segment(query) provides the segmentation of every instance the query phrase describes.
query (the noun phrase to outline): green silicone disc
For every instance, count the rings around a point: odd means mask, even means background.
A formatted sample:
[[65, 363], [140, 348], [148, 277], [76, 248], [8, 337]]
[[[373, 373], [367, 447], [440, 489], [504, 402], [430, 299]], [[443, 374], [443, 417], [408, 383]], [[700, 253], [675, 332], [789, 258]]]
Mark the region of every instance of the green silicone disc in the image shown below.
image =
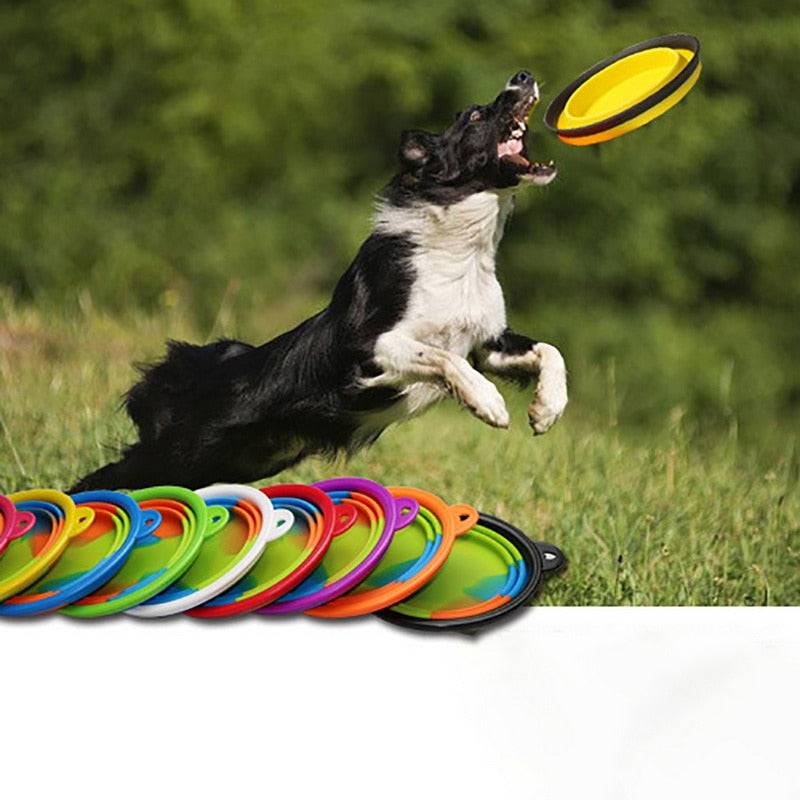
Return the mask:
[[213, 535], [207, 537], [196, 560], [182, 576], [154, 599], [164, 602], [186, 595], [213, 584], [244, 558], [251, 549], [255, 541], [255, 535], [260, 525], [260, 519], [251, 521], [249, 509], [234, 505], [229, 508], [230, 516], [228, 522]]
[[92, 594], [61, 610], [65, 614], [82, 618], [103, 616], [124, 611], [156, 595], [184, 574], [198, 556], [209, 520], [210, 509], [196, 493], [178, 487], [156, 487], [131, 493], [142, 508], [154, 508], [161, 513], [161, 521], [157, 528], [138, 538], [125, 564], [111, 580]]

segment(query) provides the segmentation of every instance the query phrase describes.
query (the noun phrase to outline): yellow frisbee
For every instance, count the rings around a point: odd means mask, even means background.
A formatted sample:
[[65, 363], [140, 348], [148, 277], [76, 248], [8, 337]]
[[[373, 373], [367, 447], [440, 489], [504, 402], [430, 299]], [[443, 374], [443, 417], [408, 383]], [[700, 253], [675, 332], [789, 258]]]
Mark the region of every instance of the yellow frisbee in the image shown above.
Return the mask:
[[632, 46], [591, 67], [566, 88], [552, 101], [545, 114], [545, 125], [567, 143], [579, 146], [593, 144], [619, 137], [648, 123], [665, 112], [685, 97], [699, 78], [701, 70], [699, 40], [687, 34], [674, 34], [649, 40]]

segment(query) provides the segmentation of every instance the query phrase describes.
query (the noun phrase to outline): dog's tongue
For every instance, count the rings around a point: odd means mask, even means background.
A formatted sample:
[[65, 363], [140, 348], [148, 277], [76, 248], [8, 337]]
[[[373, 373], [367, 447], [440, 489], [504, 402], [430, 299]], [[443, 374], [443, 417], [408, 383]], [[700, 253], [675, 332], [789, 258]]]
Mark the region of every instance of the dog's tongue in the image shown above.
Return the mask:
[[502, 158], [506, 156], [513, 156], [521, 153], [523, 146], [522, 139], [510, 138], [509, 139], [498, 144], [498, 158]]

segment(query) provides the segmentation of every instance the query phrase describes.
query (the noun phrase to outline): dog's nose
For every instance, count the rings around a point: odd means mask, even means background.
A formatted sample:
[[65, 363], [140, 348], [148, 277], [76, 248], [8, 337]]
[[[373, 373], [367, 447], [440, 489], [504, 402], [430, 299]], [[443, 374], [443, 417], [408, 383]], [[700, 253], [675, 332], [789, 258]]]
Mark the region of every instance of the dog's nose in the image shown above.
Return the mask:
[[533, 83], [533, 77], [531, 73], [525, 70], [521, 70], [509, 79], [509, 85], [516, 86], [525, 86]]

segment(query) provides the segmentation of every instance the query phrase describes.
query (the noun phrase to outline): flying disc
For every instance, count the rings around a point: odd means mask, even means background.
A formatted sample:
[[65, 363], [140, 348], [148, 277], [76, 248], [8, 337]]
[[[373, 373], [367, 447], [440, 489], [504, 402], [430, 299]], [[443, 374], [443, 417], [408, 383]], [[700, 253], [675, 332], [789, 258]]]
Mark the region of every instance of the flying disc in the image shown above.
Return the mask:
[[335, 503], [353, 506], [358, 513], [358, 519], [347, 531], [335, 537], [318, 567], [304, 582], [275, 602], [260, 609], [258, 613], [272, 615], [306, 611], [333, 600], [356, 586], [373, 571], [388, 548], [394, 533], [412, 522], [419, 508], [417, 501], [409, 497], [394, 498], [384, 486], [365, 478], [343, 477], [319, 482], [313, 485], [329, 494]]
[[663, 114], [685, 97], [700, 77], [701, 68], [699, 40], [689, 34], [673, 34], [652, 39], [632, 46], [594, 65], [563, 90], [552, 102], [545, 113], [544, 122], [563, 142], [579, 146], [593, 144], [616, 138], [643, 126]]
[[478, 512], [470, 506], [461, 504], [449, 506], [433, 493], [410, 487], [387, 487], [395, 498], [410, 497], [419, 502], [419, 511], [414, 521], [395, 534], [386, 552], [375, 569], [354, 589], [326, 604], [308, 611], [309, 615], [327, 618], [349, 617], [372, 613], [399, 603], [425, 585], [442, 567], [450, 553], [456, 537], [470, 530], [478, 520]]
[[377, 613], [380, 617], [393, 623], [419, 629], [475, 629], [487, 626], [526, 604], [536, 591], [544, 574], [559, 569], [564, 563], [564, 556], [558, 548], [546, 543], [535, 543], [516, 527], [496, 517], [486, 514], [480, 514], [478, 523], [467, 532], [456, 538], [447, 561], [434, 578], [413, 596], [387, 610]]
[[352, 507], [336, 506], [326, 493], [314, 487], [297, 484], [281, 484], [260, 489], [276, 509], [287, 510], [293, 514], [292, 526], [282, 535], [270, 543], [248, 572], [226, 591], [206, 603], [187, 612], [191, 616], [202, 618], [219, 618], [237, 615], [255, 610], [281, 597], [304, 580], [320, 563], [334, 536], [345, 531], [355, 522], [356, 514]]
[[204, 539], [197, 559], [181, 577], [159, 594], [127, 612], [138, 617], [157, 617], [186, 612], [220, 595], [246, 575], [260, 558], [268, 544], [288, 531], [294, 521], [294, 516], [289, 509], [276, 508], [265, 494], [248, 486], [233, 484], [218, 484], [196, 492], [206, 503], [225, 507], [229, 513], [227, 523], [215, 529], [210, 529]]
[[9, 542], [13, 539], [19, 538], [29, 531], [36, 521], [34, 514], [29, 511], [20, 511], [5, 495], [0, 495], [0, 557], [5, 550]]
[[0, 562], [0, 600], [4, 600], [25, 589], [47, 572], [65, 550], [71, 537], [79, 533], [92, 522], [94, 514], [90, 508], [77, 509], [72, 499], [62, 492], [46, 489], [34, 489], [13, 494], [8, 497], [20, 511], [32, 512], [36, 518], [35, 523], [22, 535], [9, 540]]
[[218, 506], [208, 507], [195, 492], [175, 486], [162, 486], [134, 491], [131, 495], [143, 511], [157, 511], [161, 517], [156, 527], [141, 531], [126, 562], [113, 578], [85, 597], [61, 609], [62, 613], [81, 618], [99, 617], [124, 611], [153, 597], [185, 573], [197, 557], [208, 526], [215, 529], [227, 521], [228, 511]]
[[88, 506], [95, 514], [90, 525], [70, 539], [65, 550], [48, 572], [24, 590], [0, 604], [0, 616], [29, 616], [55, 610], [88, 595], [115, 575], [126, 561], [142, 529], [152, 530], [161, 518], [154, 512], [143, 512], [132, 498], [119, 492], [103, 491], [77, 493], [71, 497], [78, 510]]

